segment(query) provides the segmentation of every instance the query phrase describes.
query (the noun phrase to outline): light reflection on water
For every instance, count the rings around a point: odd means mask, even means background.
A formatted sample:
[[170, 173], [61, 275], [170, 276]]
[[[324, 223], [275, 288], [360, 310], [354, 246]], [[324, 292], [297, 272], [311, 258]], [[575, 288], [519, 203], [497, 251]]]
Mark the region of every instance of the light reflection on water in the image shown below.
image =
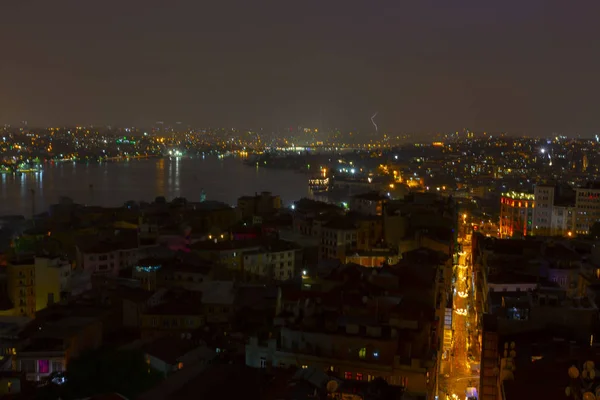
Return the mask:
[[241, 159], [233, 158], [200, 157], [191, 159], [155, 159], [103, 164], [79, 164], [65, 163], [54, 165], [46, 164], [42, 173], [14, 175], [6, 174], [0, 175], [0, 215], [19, 214], [31, 216], [31, 196], [35, 196], [36, 213], [47, 210], [48, 206], [58, 202], [60, 196], [67, 196], [79, 203], [106, 206], [118, 206], [129, 200], [142, 201], [150, 201], [159, 196], [164, 196], [169, 200], [180, 196], [192, 201], [199, 201], [202, 189], [206, 192], [207, 200], [218, 200], [234, 205], [240, 195], [251, 195], [256, 192], [269, 191], [281, 195], [283, 203], [287, 204], [302, 197], [308, 197], [307, 176], [293, 171], [274, 170], [243, 165]]

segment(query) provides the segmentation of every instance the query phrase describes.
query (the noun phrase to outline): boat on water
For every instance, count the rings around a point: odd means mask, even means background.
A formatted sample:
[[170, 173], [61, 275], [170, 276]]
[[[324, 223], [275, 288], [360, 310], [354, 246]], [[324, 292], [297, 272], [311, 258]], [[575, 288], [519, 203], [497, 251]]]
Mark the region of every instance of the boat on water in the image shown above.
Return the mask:
[[23, 163], [19, 164], [6, 164], [0, 165], [0, 173], [10, 174], [33, 173], [38, 173], [42, 171], [42, 165], [33, 163]]
[[329, 177], [324, 177], [326, 178], [319, 176], [315, 177], [309, 178], [309, 183], [308, 181], [309, 189], [313, 192], [325, 192], [329, 190]]

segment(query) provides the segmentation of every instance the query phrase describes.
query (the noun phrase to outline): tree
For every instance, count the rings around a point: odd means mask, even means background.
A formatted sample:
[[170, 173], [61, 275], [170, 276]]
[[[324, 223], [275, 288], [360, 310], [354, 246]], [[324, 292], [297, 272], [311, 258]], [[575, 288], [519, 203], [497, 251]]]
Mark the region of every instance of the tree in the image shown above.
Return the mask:
[[79, 358], [70, 361], [65, 375], [66, 383], [59, 387], [49, 384], [48, 392], [59, 393], [61, 398], [65, 399], [83, 398], [98, 394], [117, 392], [128, 398], [135, 398], [140, 394], [150, 389], [162, 379], [163, 375], [149, 366], [146, 362], [142, 352], [134, 350], [99, 349], [82, 354]]

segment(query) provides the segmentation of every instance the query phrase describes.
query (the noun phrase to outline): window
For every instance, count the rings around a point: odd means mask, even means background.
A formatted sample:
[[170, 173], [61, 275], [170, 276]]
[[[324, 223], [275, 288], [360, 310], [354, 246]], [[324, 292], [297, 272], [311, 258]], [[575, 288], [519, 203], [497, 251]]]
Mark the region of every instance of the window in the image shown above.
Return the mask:
[[353, 379], [352, 378], [352, 373], [350, 372], [345, 372], [344, 375], [344, 379], [349, 380]]
[[266, 359], [265, 357], [261, 357], [260, 360], [260, 368], [266, 368]]
[[38, 373], [44, 374], [49, 373], [50, 373], [50, 364], [49, 360], [38, 360]]
[[59, 361], [53, 361], [52, 364], [52, 372], [63, 372], [63, 363]]
[[35, 361], [33, 360], [22, 360], [21, 362], [20, 360], [21, 370], [22, 371], [28, 372], [30, 373], [35, 372]]
[[376, 359], [378, 359], [379, 355], [379, 350], [375, 350], [373, 353], [373, 357]]
[[359, 350], [359, 358], [365, 358], [366, 356], [366, 347], [365, 349], [364, 347]]
[[309, 367], [306, 365], [302, 365], [301, 369], [302, 367], [302, 369], [306, 369]]
[[357, 373], [356, 376], [356, 380], [361, 381], [363, 380], [363, 374], [361, 373]]
[[177, 367], [180, 371], [183, 367], [183, 363], [181, 362], [179, 362], [177, 366]]

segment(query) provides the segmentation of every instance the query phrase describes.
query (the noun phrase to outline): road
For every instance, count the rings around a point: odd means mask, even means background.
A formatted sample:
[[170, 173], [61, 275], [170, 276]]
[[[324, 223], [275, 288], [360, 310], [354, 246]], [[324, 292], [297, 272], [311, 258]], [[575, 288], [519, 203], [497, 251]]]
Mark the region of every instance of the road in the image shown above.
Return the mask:
[[439, 399], [444, 400], [448, 399], [463, 400], [466, 396], [466, 388], [472, 386], [479, 387], [479, 378], [478, 373], [472, 366], [478, 365], [480, 360], [480, 352], [477, 338], [476, 317], [474, 307], [474, 298], [472, 274], [473, 273], [470, 242], [467, 241], [466, 229], [459, 229], [459, 241], [462, 245], [462, 251], [459, 255], [457, 264], [453, 268], [453, 343], [451, 352], [447, 360], [442, 361], [441, 369]]

